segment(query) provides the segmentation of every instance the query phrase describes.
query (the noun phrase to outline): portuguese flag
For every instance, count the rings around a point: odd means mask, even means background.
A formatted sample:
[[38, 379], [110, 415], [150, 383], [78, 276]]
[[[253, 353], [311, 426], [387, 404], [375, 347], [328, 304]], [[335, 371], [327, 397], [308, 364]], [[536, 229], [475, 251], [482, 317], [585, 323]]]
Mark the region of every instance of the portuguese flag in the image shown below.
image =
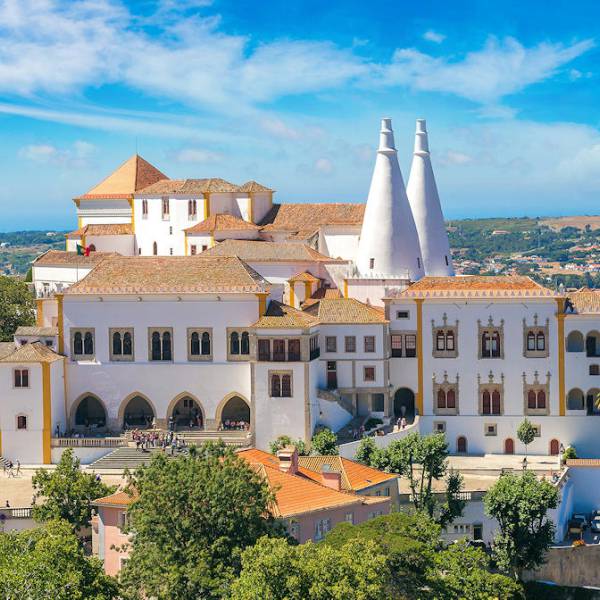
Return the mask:
[[89, 256], [90, 254], [90, 248], [88, 247], [83, 247], [82, 245], [78, 244], [76, 246], [77, 255], [84, 256]]

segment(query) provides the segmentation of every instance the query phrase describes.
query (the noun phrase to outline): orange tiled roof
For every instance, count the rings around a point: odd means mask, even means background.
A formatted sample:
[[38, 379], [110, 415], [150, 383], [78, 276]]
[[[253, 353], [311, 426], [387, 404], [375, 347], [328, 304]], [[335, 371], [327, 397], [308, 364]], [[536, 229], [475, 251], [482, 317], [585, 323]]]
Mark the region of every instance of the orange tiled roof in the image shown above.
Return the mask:
[[247, 262], [287, 262], [291, 261], [312, 262], [326, 262], [330, 263], [345, 262], [330, 258], [303, 244], [292, 244], [284, 242], [272, 242], [257, 240], [241, 240], [227, 239], [203, 252], [203, 256], [238, 256]]
[[452, 277], [425, 277], [411, 285], [406, 289], [398, 293], [396, 296], [410, 298], [463, 297], [553, 297], [557, 294], [551, 290], [542, 286], [526, 276], [454, 276]]
[[95, 236], [112, 235], [133, 235], [133, 225], [129, 223], [124, 223], [122, 224], [88, 224], [81, 228], [66, 234], [66, 238], [69, 239], [79, 238], [83, 235]]
[[290, 278], [290, 282], [318, 282], [321, 280], [317, 277], [316, 277], [306, 270], [297, 274]]
[[166, 176], [155, 167], [140, 156], [136, 154], [130, 158], [121, 165], [111, 174], [85, 194], [77, 199], [127, 198], [132, 197], [135, 192], [156, 182], [157, 181], [166, 179]]
[[568, 295], [569, 298], [578, 314], [595, 314], [600, 313], [600, 290], [582, 288]]
[[0, 358], [0, 362], [19, 363], [23, 363], [52, 362], [63, 359], [62, 355], [57, 354], [44, 344], [38, 342], [34, 342], [22, 345]]
[[315, 228], [322, 225], [354, 225], [358, 226], [362, 224], [365, 208], [365, 204], [339, 203], [318, 203], [308, 204], [299, 203], [295, 204], [275, 204], [259, 224], [266, 231], [307, 231], [310, 227]]
[[274, 190], [263, 185], [253, 180], [251, 180], [239, 186], [239, 191], [242, 192], [252, 193], [257, 192], [273, 192]]
[[175, 194], [190, 195], [208, 193], [215, 193], [236, 192], [240, 191], [239, 186], [220, 178], [205, 178], [203, 179], [180, 179], [176, 180], [164, 179], [139, 190], [140, 195], [165, 195]]
[[251, 326], [255, 328], [265, 328], [269, 329], [276, 328], [308, 328], [318, 324], [318, 320], [305, 312], [279, 302], [272, 300], [270, 302], [265, 315], [260, 318]]
[[270, 289], [268, 282], [254, 270], [237, 257], [206, 257], [204, 252], [202, 256], [180, 257], [169, 256], [165, 257], [128, 257], [120, 256], [108, 258], [100, 263], [85, 277], [67, 289], [64, 295], [97, 294], [106, 295], [110, 294], [217, 293], [265, 293]]
[[91, 252], [89, 256], [85, 256], [79, 255], [75, 252], [70, 251], [48, 250], [33, 261], [34, 266], [65, 266], [92, 267], [107, 258], [119, 256], [117, 253], [99, 252]]
[[305, 309], [314, 304], [320, 300], [324, 298], [342, 298], [342, 294], [338, 288], [319, 287], [315, 291], [311, 296], [302, 303], [302, 308]]
[[93, 503], [94, 505], [107, 506], [123, 507], [131, 504], [136, 500], [135, 496], [128, 493], [124, 491], [118, 491], [110, 495], [96, 499]]
[[0, 359], [1, 359], [12, 353], [15, 349], [15, 345], [12, 341], [10, 342], [0, 342]]
[[320, 481], [321, 477], [321, 473], [324, 465], [328, 465], [331, 471], [340, 471], [342, 488], [347, 491], [359, 491], [377, 484], [398, 479], [397, 474], [389, 474], [348, 459], [338, 456], [300, 456], [298, 460], [303, 474], [308, 477], [316, 481]]
[[387, 321], [382, 311], [361, 302], [353, 298], [324, 298], [304, 307], [304, 311], [318, 318], [319, 322], [326, 324], [330, 323], [353, 324], [386, 323]]
[[257, 230], [260, 228], [252, 223], [228, 214], [214, 214], [206, 219], [190, 227], [185, 230], [187, 234], [192, 234], [219, 231], [225, 231], [229, 230], [233, 231], [252, 230]]
[[58, 335], [58, 327], [49, 327], [27, 326], [20, 326], [15, 330], [15, 335], [28, 336], [54, 336]]

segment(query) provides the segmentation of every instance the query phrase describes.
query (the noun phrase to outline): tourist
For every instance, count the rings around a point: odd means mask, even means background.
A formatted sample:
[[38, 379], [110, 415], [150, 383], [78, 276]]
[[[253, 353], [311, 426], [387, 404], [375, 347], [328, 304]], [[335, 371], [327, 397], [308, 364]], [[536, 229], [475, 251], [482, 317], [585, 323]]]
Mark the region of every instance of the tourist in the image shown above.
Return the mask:
[[406, 418], [403, 416], [401, 419], [401, 421], [400, 425], [402, 430], [404, 430], [407, 424]]
[[16, 474], [18, 477], [21, 473], [21, 465], [19, 460], [17, 460], [16, 465]]

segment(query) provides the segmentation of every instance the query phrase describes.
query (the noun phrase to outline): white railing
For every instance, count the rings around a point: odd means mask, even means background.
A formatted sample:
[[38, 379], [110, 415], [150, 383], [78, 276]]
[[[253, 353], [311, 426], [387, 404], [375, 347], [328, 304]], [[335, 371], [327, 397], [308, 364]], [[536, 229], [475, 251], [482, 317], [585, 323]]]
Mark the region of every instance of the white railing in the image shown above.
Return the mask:
[[0, 508], [0, 522], [7, 519], [26, 519], [31, 518], [32, 512], [32, 507], [15, 507], [13, 508]]
[[52, 447], [65, 448], [115, 448], [129, 445], [125, 437], [106, 437], [104, 438], [52, 438], [51, 443]]

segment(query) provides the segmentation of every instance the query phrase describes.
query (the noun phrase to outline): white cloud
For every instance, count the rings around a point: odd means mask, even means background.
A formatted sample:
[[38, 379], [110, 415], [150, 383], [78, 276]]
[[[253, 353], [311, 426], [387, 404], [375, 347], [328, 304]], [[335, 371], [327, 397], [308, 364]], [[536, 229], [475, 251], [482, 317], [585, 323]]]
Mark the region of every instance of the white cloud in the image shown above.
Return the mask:
[[223, 160], [223, 155], [219, 153], [199, 148], [185, 148], [180, 150], [173, 155], [174, 160], [181, 163], [213, 163]]
[[77, 141], [69, 148], [59, 148], [50, 144], [34, 144], [25, 146], [19, 149], [18, 156], [23, 159], [41, 164], [49, 165], [75, 167], [82, 167], [88, 165], [88, 159], [95, 153], [95, 146], [85, 141]]
[[331, 160], [327, 158], [319, 158], [314, 162], [314, 167], [317, 172], [327, 175], [331, 174], [334, 170], [334, 166]]
[[436, 32], [433, 30], [427, 30], [423, 35], [423, 39], [438, 44], [442, 43], [446, 39], [446, 35]]
[[584, 78], [584, 79], [588, 79], [592, 77], [594, 75], [590, 72], [583, 72], [577, 69], [571, 69], [569, 72], [569, 78], [571, 81], [575, 81]]
[[439, 159], [439, 163], [446, 166], [464, 165], [470, 163], [473, 159], [470, 155], [460, 152], [449, 150]]

